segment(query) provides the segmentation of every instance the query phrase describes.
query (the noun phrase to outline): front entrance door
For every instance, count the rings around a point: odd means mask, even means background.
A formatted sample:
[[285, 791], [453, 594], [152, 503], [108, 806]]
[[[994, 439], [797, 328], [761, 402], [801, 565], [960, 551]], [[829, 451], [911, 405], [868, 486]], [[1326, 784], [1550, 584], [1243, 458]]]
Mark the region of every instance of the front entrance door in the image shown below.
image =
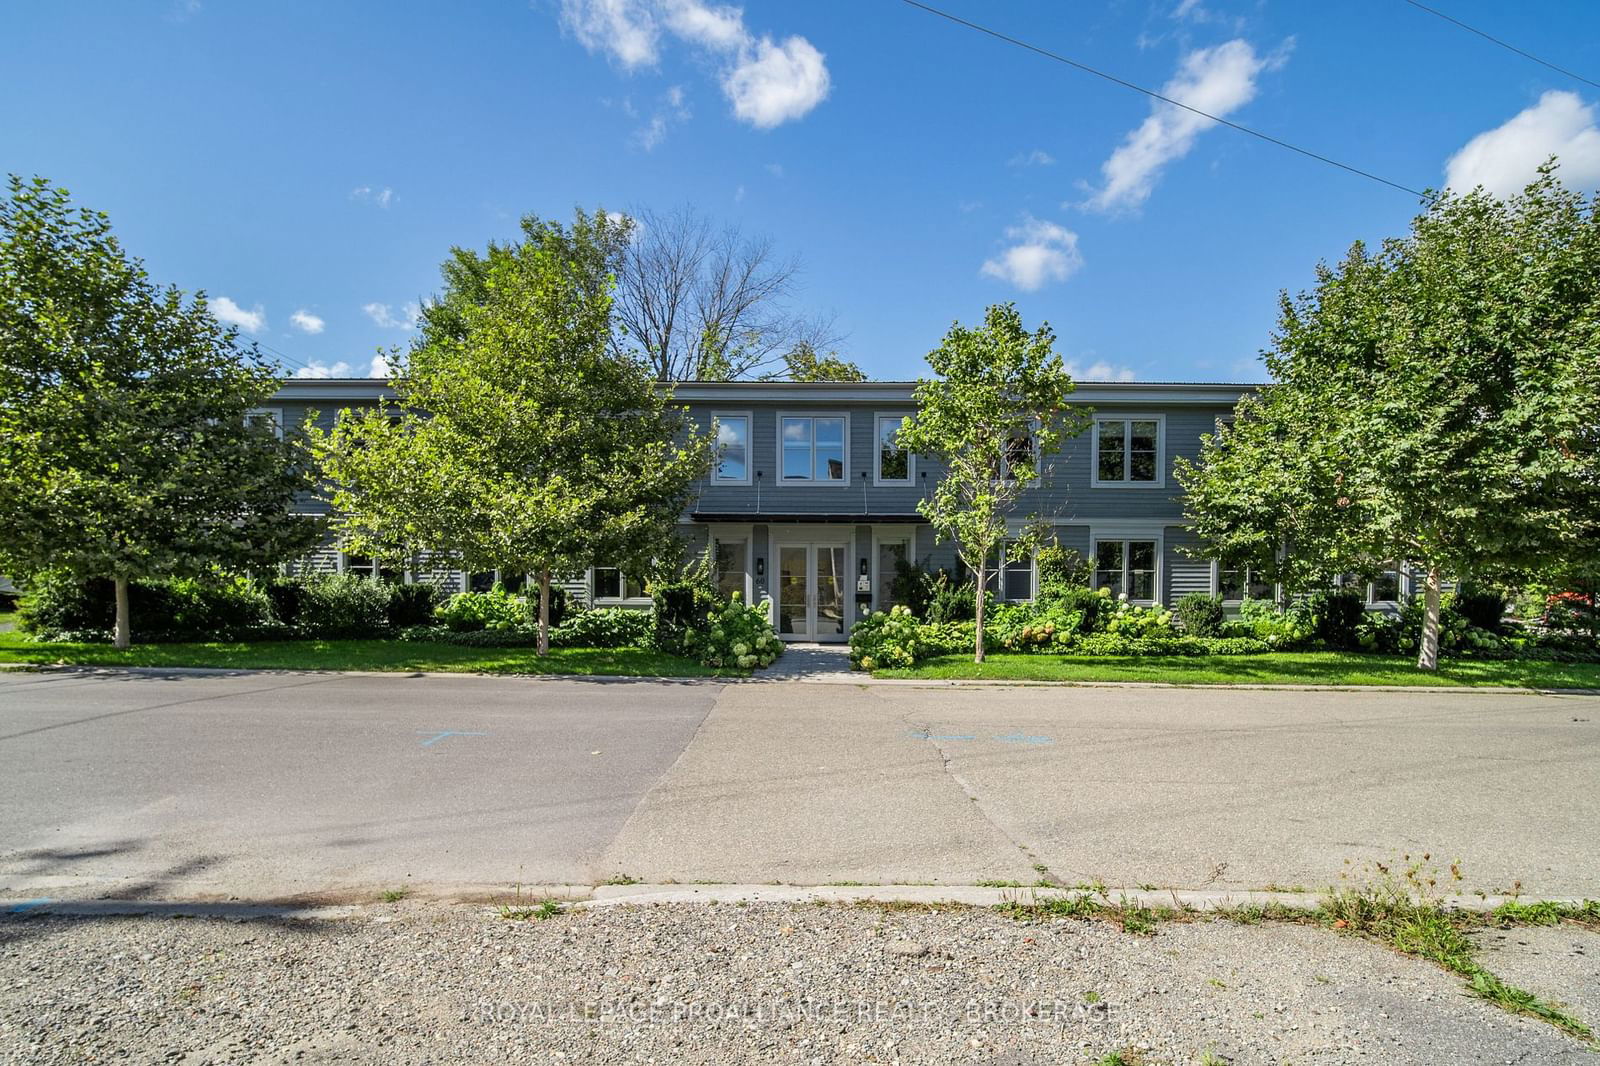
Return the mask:
[[784, 544], [777, 547], [778, 574], [776, 607], [778, 635], [785, 640], [842, 641], [846, 636], [846, 547], [841, 544]]

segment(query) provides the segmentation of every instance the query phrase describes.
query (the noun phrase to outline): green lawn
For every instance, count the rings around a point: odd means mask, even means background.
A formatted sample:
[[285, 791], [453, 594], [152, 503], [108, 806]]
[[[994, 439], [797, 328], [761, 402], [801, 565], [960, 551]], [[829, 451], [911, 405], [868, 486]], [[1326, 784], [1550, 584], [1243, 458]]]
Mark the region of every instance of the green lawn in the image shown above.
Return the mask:
[[742, 676], [746, 671], [713, 669], [681, 657], [640, 649], [554, 649], [542, 659], [530, 648], [495, 649], [385, 640], [286, 641], [249, 643], [138, 644], [123, 652], [102, 644], [33, 643], [16, 631], [0, 632], [0, 663], [58, 664], [103, 666], [198, 667], [273, 669], [423, 671], [516, 674], [622, 675], [679, 677]]
[[1551, 688], [1600, 688], [1600, 665], [1512, 661], [1446, 661], [1436, 674], [1416, 670], [1409, 658], [1330, 652], [1302, 652], [1239, 656], [1095, 658], [1028, 654], [990, 654], [982, 665], [973, 663], [970, 656], [937, 656], [912, 669], [877, 670], [873, 676], [897, 678], [1044, 681], [1119, 681], [1188, 684], [1258, 683], [1276, 684], [1480, 686], [1509, 686]]

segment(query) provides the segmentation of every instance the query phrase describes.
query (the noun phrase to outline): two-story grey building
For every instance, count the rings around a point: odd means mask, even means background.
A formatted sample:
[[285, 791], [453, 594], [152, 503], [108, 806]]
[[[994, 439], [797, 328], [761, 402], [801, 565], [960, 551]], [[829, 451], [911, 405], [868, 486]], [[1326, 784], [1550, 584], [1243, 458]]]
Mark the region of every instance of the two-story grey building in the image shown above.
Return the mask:
[[[778, 634], [794, 640], [840, 641], [863, 613], [891, 606], [895, 562], [906, 558], [931, 569], [958, 570], [953, 545], [939, 543], [915, 507], [942, 475], [938, 464], [894, 447], [893, 433], [914, 408], [910, 382], [821, 383], [732, 382], [679, 384], [675, 394], [700, 424], [717, 426], [721, 457], [682, 518], [684, 538], [695, 552], [710, 549], [718, 586], [756, 603], [769, 597]], [[1180, 550], [1193, 544], [1172, 470], [1175, 458], [1197, 456], [1201, 437], [1230, 415], [1248, 385], [1130, 382], [1080, 384], [1072, 400], [1093, 410], [1092, 427], [1050, 461], [1046, 476], [1018, 507], [1019, 520], [1036, 513], [1052, 525], [1060, 542], [1094, 563], [1094, 582], [1139, 603], [1170, 604], [1189, 591], [1220, 592], [1227, 601], [1274, 596], [1247, 572], [1225, 569]], [[286, 381], [271, 410], [281, 424], [299, 424], [312, 409], [328, 425], [341, 408], [369, 405], [388, 392], [381, 379], [295, 380]], [[567, 583], [570, 592], [595, 606], [649, 604], [638, 582], [614, 567], [599, 566]], [[467, 575], [436, 556], [397, 578], [436, 581], [452, 591], [490, 585], [497, 575]], [[1036, 579], [1031, 558], [1002, 558], [995, 591], [1006, 601], [1033, 597]], [[370, 569], [373, 564], [329, 546], [304, 565], [323, 570]], [[1395, 600], [1402, 576], [1368, 586], [1373, 603]]]

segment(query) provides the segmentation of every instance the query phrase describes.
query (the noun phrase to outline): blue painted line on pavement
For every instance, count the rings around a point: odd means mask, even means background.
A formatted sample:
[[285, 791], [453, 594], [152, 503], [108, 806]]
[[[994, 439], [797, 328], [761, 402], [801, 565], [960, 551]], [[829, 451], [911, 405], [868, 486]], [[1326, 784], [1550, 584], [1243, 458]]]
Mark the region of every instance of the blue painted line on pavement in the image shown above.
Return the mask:
[[24, 901], [14, 905], [8, 909], [8, 913], [15, 914], [20, 914], [52, 902], [49, 898], [38, 898], [32, 900]]
[[417, 730], [418, 735], [427, 735], [428, 739], [421, 742], [421, 746], [426, 747], [430, 746], [441, 740], [454, 736], [487, 736], [487, 732], [449, 730], [439, 731]]
[[1050, 744], [1054, 742], [1050, 736], [1037, 736], [1018, 733], [1003, 735], [996, 735], [992, 739], [1004, 743], [1014, 743], [1034, 745]]

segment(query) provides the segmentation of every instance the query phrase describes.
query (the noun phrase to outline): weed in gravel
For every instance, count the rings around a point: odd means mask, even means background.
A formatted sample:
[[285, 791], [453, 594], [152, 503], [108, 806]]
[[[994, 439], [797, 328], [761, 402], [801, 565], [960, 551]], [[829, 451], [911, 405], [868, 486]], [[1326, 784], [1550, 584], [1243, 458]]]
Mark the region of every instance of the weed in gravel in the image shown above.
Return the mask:
[[619, 873], [601, 882], [602, 885], [611, 886], [626, 886], [640, 883], [640, 879], [624, 873]]
[[1145, 1061], [1136, 1049], [1130, 1048], [1125, 1048], [1109, 1052], [1099, 1060], [1095, 1066], [1139, 1066]]
[[554, 899], [546, 899], [530, 906], [521, 906], [503, 905], [500, 910], [500, 916], [505, 919], [522, 921], [531, 920], [545, 920], [558, 916], [564, 912], [564, 906]]
[[1126, 932], [1138, 935], [1152, 935], [1160, 922], [1178, 919], [1184, 912], [1174, 908], [1146, 906], [1122, 896], [1114, 900], [1104, 891], [1097, 895], [1086, 892], [1079, 892], [1074, 894], [1026, 899], [1018, 898], [1006, 900], [996, 907], [1000, 912], [1019, 919], [1064, 918], [1098, 918], [1113, 921]]
[[[1468, 930], [1486, 919], [1447, 908], [1435, 894], [1438, 878], [1426, 853], [1419, 861], [1405, 855], [1397, 873], [1389, 864], [1374, 863], [1361, 879], [1344, 888], [1331, 890], [1318, 910], [1318, 917], [1333, 928], [1379, 941], [1405, 954], [1427, 959], [1465, 979], [1472, 993], [1511, 1012], [1538, 1018], [1593, 1044], [1596, 1036], [1586, 1024], [1525, 990], [1508, 984], [1476, 962]], [[1524, 919], [1546, 925], [1556, 913], [1552, 908], [1517, 904], [1512, 911], [1503, 906], [1489, 918], [1509, 923]], [[1459, 864], [1451, 864], [1450, 877], [1460, 881]]]
[[382, 901], [388, 903], [398, 902], [404, 899], [408, 894], [408, 890], [402, 888], [383, 891], [380, 896]]

